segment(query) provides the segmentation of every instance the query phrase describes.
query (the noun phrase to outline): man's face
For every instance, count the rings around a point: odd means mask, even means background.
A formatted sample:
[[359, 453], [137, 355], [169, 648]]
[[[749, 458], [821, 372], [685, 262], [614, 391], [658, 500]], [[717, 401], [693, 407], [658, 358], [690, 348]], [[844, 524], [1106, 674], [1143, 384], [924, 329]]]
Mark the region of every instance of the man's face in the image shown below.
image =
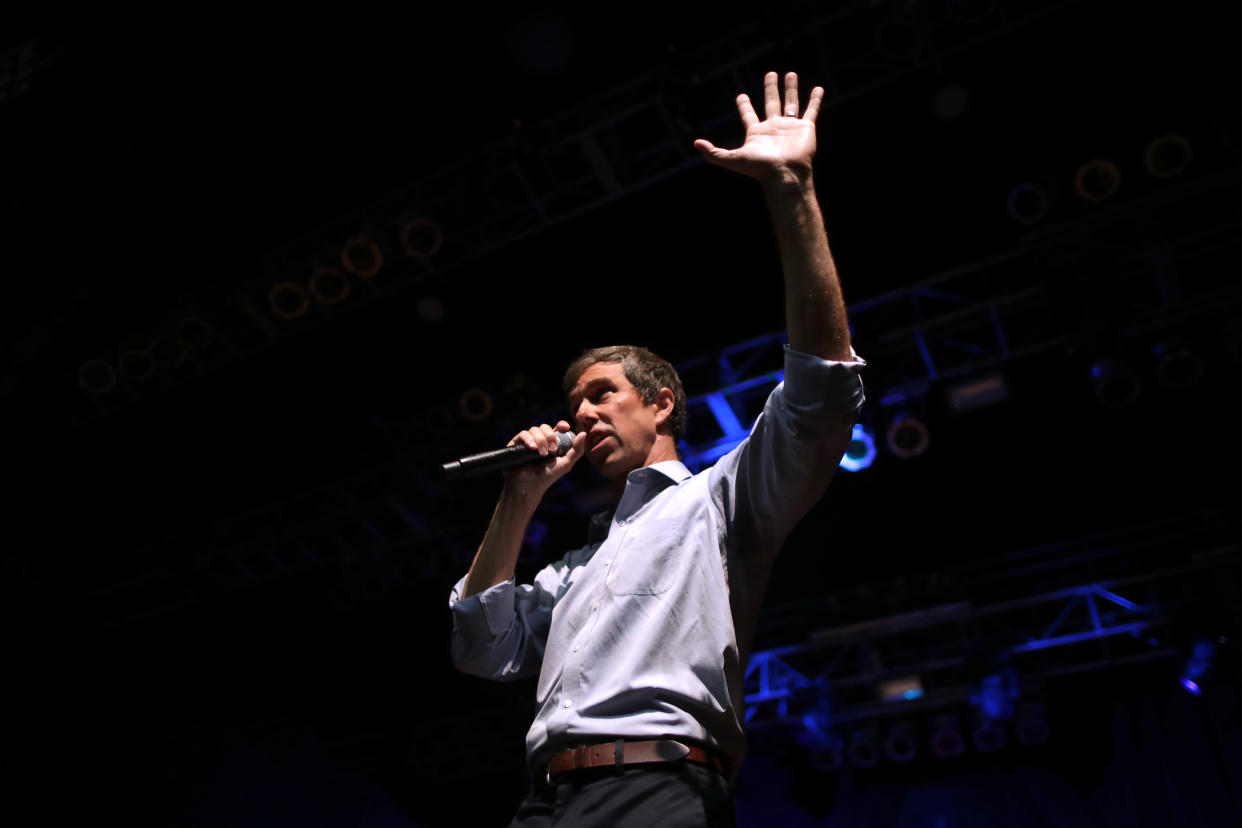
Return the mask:
[[605, 477], [614, 481], [646, 465], [656, 441], [659, 406], [656, 402], [646, 403], [625, 376], [622, 363], [593, 363], [582, 372], [569, 396], [570, 413], [578, 429], [587, 432], [587, 459]]

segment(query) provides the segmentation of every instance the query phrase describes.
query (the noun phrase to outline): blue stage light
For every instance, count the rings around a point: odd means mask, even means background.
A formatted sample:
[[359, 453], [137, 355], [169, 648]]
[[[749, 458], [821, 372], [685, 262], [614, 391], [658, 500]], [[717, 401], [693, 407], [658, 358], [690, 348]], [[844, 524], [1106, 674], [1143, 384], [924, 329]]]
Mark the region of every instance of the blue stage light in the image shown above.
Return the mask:
[[876, 455], [876, 449], [874, 435], [861, 424], [854, 424], [851, 440], [839, 464], [842, 469], [852, 472], [867, 468], [874, 462]]

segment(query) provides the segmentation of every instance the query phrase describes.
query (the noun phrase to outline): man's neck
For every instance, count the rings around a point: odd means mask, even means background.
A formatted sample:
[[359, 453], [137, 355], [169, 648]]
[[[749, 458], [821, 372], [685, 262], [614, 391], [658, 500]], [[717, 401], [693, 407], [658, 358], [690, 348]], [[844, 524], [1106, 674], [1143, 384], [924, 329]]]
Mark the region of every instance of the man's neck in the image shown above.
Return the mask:
[[[640, 468], [644, 468], [668, 460], [679, 460], [675, 443], [670, 435], [661, 435], [653, 446], [646, 460]], [[625, 489], [629, 474], [637, 469], [633, 469], [622, 474], [612, 481], [611, 487], [613, 504], [619, 503]]]

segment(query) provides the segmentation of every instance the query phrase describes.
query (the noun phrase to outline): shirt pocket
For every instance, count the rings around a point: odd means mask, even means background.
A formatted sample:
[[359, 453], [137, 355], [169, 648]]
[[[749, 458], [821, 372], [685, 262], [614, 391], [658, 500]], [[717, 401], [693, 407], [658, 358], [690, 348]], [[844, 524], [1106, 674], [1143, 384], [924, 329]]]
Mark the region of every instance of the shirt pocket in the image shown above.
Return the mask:
[[679, 552], [683, 545], [682, 522], [680, 518], [653, 519], [640, 526], [633, 527], [621, 543], [615, 555], [606, 580], [608, 591], [615, 595], [658, 595], [670, 590], [678, 574]]

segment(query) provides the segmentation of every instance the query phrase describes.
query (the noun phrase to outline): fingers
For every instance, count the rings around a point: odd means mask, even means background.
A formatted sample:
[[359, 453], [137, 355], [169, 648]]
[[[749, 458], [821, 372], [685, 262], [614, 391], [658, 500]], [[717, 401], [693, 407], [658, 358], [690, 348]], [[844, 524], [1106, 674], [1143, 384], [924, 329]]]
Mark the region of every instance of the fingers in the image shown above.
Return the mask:
[[819, 112], [824, 95], [824, 88], [817, 86], [813, 88], [805, 113], [803, 117], [814, 124]]
[[798, 117], [799, 112], [798, 87], [798, 81], [796, 73], [790, 72], [785, 75], [785, 95], [784, 114], [789, 117]]
[[778, 76], [776, 72], [769, 72], [765, 74], [764, 83], [765, 118], [771, 118], [778, 117], [782, 114], [778, 86]]
[[[509, 445], [521, 445], [533, 451], [537, 451], [542, 456], [555, 456], [559, 450], [559, 442], [558, 431], [546, 424], [520, 431], [510, 442]], [[568, 424], [563, 421], [557, 425], [565, 424], [566, 428], [561, 430], [568, 430]]]
[[743, 93], [738, 95], [736, 101], [738, 109], [744, 128], [748, 130], [754, 125], [759, 124], [759, 119], [748, 95]]

